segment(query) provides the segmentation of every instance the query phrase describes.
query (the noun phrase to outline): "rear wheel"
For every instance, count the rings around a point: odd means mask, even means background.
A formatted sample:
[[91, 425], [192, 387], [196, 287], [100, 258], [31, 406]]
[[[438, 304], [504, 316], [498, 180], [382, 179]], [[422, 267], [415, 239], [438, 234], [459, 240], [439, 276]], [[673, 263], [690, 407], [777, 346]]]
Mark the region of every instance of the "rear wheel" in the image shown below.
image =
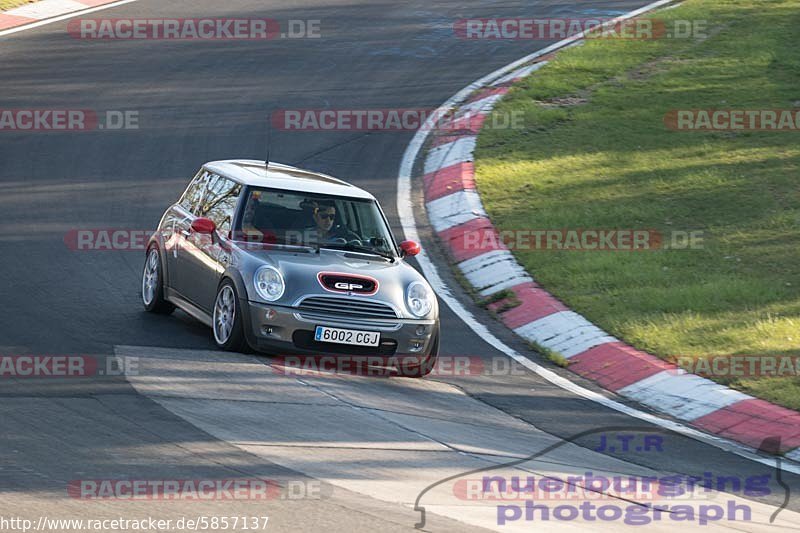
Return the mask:
[[402, 364], [397, 367], [398, 374], [404, 377], [423, 377], [431, 373], [435, 366], [438, 360], [439, 350], [439, 328], [437, 328], [433, 334], [430, 347], [427, 354], [418, 365], [410, 365]]
[[163, 275], [160, 254], [158, 247], [154, 245], [148, 251], [143, 271], [141, 296], [146, 311], [158, 314], [170, 314], [175, 310], [175, 306], [164, 298]]
[[243, 319], [240, 302], [233, 282], [229, 279], [225, 279], [219, 286], [214, 306], [212, 318], [213, 322], [212, 327], [216, 345], [221, 349], [228, 351], [243, 351], [247, 348], [244, 332]]

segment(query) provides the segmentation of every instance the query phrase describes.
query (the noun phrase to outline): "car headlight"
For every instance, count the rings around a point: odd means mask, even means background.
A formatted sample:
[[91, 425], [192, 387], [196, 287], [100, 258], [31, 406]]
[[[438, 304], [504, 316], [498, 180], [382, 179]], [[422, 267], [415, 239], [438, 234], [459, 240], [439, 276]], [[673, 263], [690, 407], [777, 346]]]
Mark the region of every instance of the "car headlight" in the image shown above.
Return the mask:
[[282, 275], [277, 269], [271, 266], [262, 266], [255, 272], [254, 279], [254, 283], [255, 289], [259, 296], [265, 300], [270, 301], [276, 301], [282, 296], [285, 290], [285, 283]]
[[409, 310], [416, 317], [421, 318], [429, 314], [433, 308], [434, 302], [434, 295], [428, 286], [424, 282], [416, 281], [411, 283], [408, 287], [406, 295], [406, 303]]

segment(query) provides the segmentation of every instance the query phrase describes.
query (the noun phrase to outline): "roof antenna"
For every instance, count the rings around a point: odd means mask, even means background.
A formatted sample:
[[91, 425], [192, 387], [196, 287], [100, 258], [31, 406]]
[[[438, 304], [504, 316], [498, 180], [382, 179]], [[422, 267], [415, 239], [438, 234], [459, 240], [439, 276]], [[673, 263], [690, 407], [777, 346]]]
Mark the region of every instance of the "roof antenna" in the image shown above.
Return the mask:
[[272, 117], [272, 111], [268, 114], [268, 118], [266, 126], [266, 148], [265, 167], [268, 168], [270, 160], [271, 143]]

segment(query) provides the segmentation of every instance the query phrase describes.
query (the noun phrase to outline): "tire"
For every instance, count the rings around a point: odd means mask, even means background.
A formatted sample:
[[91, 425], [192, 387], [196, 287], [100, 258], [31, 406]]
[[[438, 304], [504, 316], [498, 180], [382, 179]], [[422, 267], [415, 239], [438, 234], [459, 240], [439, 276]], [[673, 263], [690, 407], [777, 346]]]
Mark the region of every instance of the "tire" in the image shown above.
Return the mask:
[[435, 367], [438, 360], [439, 350], [439, 328], [437, 328], [433, 335], [433, 339], [428, 353], [420, 364], [411, 366], [407, 365], [400, 365], [397, 369], [398, 375], [405, 377], [420, 378], [426, 376], [432, 372]]
[[141, 298], [146, 311], [156, 314], [162, 314], [166, 315], [170, 314], [175, 310], [175, 306], [164, 298], [163, 274], [160, 253], [158, 246], [152, 245], [148, 250], [143, 270], [142, 279]]
[[219, 286], [213, 309], [212, 320], [212, 328], [214, 341], [218, 348], [226, 351], [243, 352], [248, 348], [244, 333], [243, 315], [235, 285], [229, 278], [225, 278]]

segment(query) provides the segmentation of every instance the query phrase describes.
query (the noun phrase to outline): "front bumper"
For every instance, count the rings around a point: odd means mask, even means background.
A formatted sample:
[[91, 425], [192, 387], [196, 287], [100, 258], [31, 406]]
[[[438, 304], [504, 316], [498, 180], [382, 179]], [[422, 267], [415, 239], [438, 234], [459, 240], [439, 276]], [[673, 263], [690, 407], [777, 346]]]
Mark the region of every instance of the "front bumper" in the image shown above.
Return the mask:
[[[421, 356], [429, 353], [434, 334], [438, 327], [438, 319], [421, 320], [403, 319], [363, 319], [316, 313], [312, 316], [293, 308], [247, 301], [241, 301], [246, 310], [244, 314], [247, 337], [252, 347], [278, 355], [289, 354], [369, 355], [390, 356], [404, 355]], [[381, 332], [380, 345], [376, 347], [365, 347], [331, 343], [318, 342], [314, 340], [314, 330], [317, 325], [357, 330]]]

